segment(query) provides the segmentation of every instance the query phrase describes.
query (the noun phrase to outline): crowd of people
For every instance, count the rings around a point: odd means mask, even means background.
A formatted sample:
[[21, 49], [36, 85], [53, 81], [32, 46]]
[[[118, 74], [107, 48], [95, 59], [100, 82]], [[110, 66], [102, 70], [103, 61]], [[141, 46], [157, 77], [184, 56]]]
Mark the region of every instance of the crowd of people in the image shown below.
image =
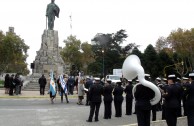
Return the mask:
[[[194, 123], [194, 80], [194, 73], [189, 74], [189, 78], [184, 77], [182, 82], [174, 75], [170, 75], [166, 78], [161, 78], [157, 77], [155, 83], [155, 84], [159, 89], [162, 96], [160, 102], [154, 105], [151, 105], [150, 100], [155, 96], [154, 91], [144, 85], [140, 84], [138, 80], [128, 80], [121, 78], [121, 81], [116, 83], [114, 86], [109, 79], [104, 82], [101, 81], [100, 78], [96, 78], [92, 79], [88, 77], [86, 78], [76, 77], [74, 80], [74, 86], [77, 78], [78, 91], [77, 89], [78, 96], [78, 100], [77, 104], [82, 106], [85, 93], [86, 97], [85, 106], [90, 105], [90, 111], [88, 119], [85, 121], [92, 122], [94, 117], [94, 121], [99, 121], [98, 116], [100, 107], [102, 102], [104, 103], [104, 119], [111, 119], [112, 115], [112, 102], [114, 105], [115, 112], [114, 116], [120, 118], [118, 117], [122, 117], [122, 104], [124, 99], [123, 94], [125, 93], [126, 106], [126, 110], [125, 115], [131, 115], [132, 113], [133, 100], [135, 103], [135, 112], [133, 113], [137, 115], [137, 121], [139, 126], [150, 126], [150, 120], [155, 121], [156, 119], [156, 111], [162, 111], [162, 115], [161, 119], [166, 121], [168, 126], [176, 126], [177, 121], [177, 117], [187, 116], [188, 122], [188, 126], [192, 126]], [[146, 73], [145, 78], [146, 80], [151, 81], [151, 78]], [[134, 93], [132, 92], [134, 84], [138, 84]], [[72, 89], [68, 90], [69, 94], [72, 94], [70, 93]], [[68, 84], [70, 77], [66, 81]], [[183, 113], [182, 110], [182, 104], [183, 106]]]
[[[75, 91], [78, 98], [77, 105], [84, 105], [83, 99], [86, 98], [85, 103], [86, 106], [90, 106], [90, 111], [88, 119], [85, 121], [92, 122], [94, 116], [94, 121], [99, 121], [98, 116], [100, 107], [102, 102], [104, 103], [104, 119], [111, 119], [112, 115], [112, 103], [114, 104], [115, 112], [114, 117], [122, 117], [122, 104], [124, 99], [123, 95], [125, 92], [126, 108], [126, 115], [137, 114], [137, 121], [139, 126], [150, 126], [150, 119], [152, 115], [152, 121], [156, 120], [156, 111], [162, 111], [162, 115], [161, 119], [166, 120], [167, 126], [176, 126], [177, 122], [177, 117], [186, 116], [188, 121], [188, 126], [193, 126], [194, 122], [194, 73], [190, 73], [188, 78], [184, 77], [181, 79], [174, 75], [170, 75], [166, 78], [156, 78], [155, 84], [159, 89], [162, 96], [158, 104], [152, 105], [150, 104], [150, 100], [155, 96], [154, 91], [147, 87], [139, 83], [138, 79], [130, 80], [125, 79], [121, 78], [121, 81], [116, 83], [116, 85], [112, 84], [111, 80], [107, 79], [104, 83], [100, 78], [95, 78], [76, 76], [77, 77], [65, 75], [54, 78], [56, 85], [56, 94], [52, 95], [51, 91], [50, 93], [51, 103], [53, 103], [53, 99], [55, 98], [57, 93], [61, 96], [61, 101], [63, 104], [63, 95], [65, 95], [66, 102], [69, 103], [68, 95], [73, 95]], [[19, 74], [13, 75], [6, 74], [4, 84], [5, 90], [5, 94], [14, 95], [21, 94], [21, 89], [23, 82]], [[45, 95], [45, 87], [47, 83], [47, 80], [43, 74], [38, 80], [40, 87], [40, 95]], [[145, 80], [151, 81], [150, 75], [145, 74]], [[135, 113], [132, 112], [133, 102], [135, 102]], [[137, 84], [135, 92], [133, 92], [133, 87]]]
[[6, 74], [5, 77], [4, 82], [5, 94], [9, 94], [11, 96], [15, 95], [13, 94], [17, 95], [21, 94], [21, 90], [23, 85], [23, 81], [20, 76], [19, 74], [15, 74], [14, 76], [14, 74], [10, 75], [11, 74]]

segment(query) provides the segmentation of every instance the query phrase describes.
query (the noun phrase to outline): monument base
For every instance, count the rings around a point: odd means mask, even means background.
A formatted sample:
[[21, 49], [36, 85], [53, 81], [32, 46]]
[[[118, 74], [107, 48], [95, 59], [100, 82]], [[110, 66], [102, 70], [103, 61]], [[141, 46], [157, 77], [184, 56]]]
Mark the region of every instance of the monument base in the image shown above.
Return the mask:
[[44, 30], [44, 32], [42, 36], [42, 40], [41, 47], [39, 51], [37, 51], [37, 54], [35, 58], [34, 65], [33, 73], [40, 74], [42, 74], [49, 75], [51, 70], [53, 71], [55, 75], [59, 75], [64, 73], [64, 62], [61, 57], [60, 54], [60, 49], [58, 45], [58, 31], [52, 30]]

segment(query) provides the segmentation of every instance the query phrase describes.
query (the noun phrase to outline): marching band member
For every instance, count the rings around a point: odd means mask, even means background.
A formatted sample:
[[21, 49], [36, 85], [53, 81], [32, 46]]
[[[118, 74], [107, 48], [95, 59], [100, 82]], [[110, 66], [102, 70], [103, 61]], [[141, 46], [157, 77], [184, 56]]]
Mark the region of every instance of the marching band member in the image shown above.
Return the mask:
[[113, 88], [110, 83], [108, 83], [109, 82], [110, 82], [112, 81], [107, 79], [107, 80], [107, 84], [106, 82], [105, 85], [103, 89], [104, 103], [104, 119], [111, 119], [112, 109], [112, 101], [113, 99], [112, 94]]
[[180, 87], [179, 87], [175, 84], [176, 78], [176, 76], [174, 75], [169, 75], [168, 78], [168, 85], [170, 85], [166, 87], [166, 93], [163, 93], [163, 96], [165, 100], [164, 102], [165, 110], [165, 118], [168, 126], [176, 126], [177, 122], [178, 113], [180, 106], [179, 101], [181, 97], [181, 91]]
[[122, 85], [122, 82], [118, 82], [115, 84], [117, 84], [114, 89], [113, 93], [114, 97], [115, 112], [115, 117], [121, 117], [122, 115], [122, 109], [123, 95], [122, 97], [124, 90], [121, 85]]
[[187, 91], [186, 95], [187, 93], [187, 98], [186, 102], [187, 108], [188, 109], [187, 114], [188, 126], [193, 126], [194, 124], [194, 73], [190, 73], [189, 75], [190, 83], [187, 87]]
[[128, 80], [128, 83], [125, 89], [124, 90], [125, 94], [126, 92], [126, 115], [131, 115], [132, 113], [132, 107], [133, 99], [132, 88], [133, 90], [132, 80]]

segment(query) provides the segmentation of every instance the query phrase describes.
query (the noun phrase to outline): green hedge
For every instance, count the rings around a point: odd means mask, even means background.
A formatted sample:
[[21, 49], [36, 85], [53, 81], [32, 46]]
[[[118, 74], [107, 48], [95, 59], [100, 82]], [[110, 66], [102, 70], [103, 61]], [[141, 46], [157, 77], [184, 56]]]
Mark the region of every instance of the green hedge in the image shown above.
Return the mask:
[[0, 88], [3, 88], [4, 86], [4, 81], [0, 80]]

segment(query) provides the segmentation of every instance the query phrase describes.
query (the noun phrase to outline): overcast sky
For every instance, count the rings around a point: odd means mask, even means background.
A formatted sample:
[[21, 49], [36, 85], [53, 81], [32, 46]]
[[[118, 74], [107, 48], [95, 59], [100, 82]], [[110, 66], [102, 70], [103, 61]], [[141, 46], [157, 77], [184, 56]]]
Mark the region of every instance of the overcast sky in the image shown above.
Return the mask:
[[[194, 0], [55, 0], [55, 2], [60, 8], [60, 13], [59, 18], [55, 18], [55, 25], [54, 29], [58, 30], [59, 36], [59, 45], [64, 47], [63, 40], [65, 39], [71, 34], [76, 35], [77, 39], [79, 39], [83, 42], [88, 41], [90, 44], [90, 40], [98, 33], [115, 33], [121, 29], [125, 29], [128, 36], [127, 41], [123, 44], [130, 43], [135, 43], [141, 46], [140, 49], [142, 51], [146, 48], [149, 43], [155, 46], [155, 43], [160, 36], [168, 36], [172, 30], [176, 30], [178, 28], [189, 29], [194, 27]], [[26, 44], [30, 46], [30, 48], [28, 52], [29, 56], [27, 60], [28, 64], [29, 64], [35, 60], [36, 52], [40, 49], [41, 41], [41, 35], [43, 34], [43, 30], [46, 28], [46, 16], [45, 18], [46, 8], [47, 4], [49, 4], [51, 0], [0, 0], [0, 28], [4, 33], [8, 31], [8, 27], [10, 26], [14, 27], [17, 35], [24, 39]], [[70, 24], [70, 15], [72, 15], [72, 29], [71, 31]]]

